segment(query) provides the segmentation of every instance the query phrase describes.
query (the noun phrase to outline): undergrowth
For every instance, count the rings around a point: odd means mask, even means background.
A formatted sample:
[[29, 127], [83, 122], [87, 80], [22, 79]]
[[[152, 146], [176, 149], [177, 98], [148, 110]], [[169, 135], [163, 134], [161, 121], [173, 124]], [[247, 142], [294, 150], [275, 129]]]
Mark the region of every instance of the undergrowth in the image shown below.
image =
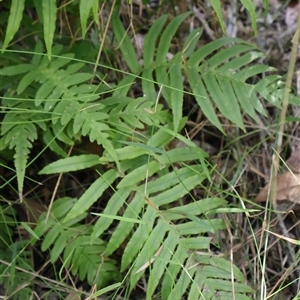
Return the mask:
[[[8, 193], [2, 194], [0, 209], [1, 284], [5, 289], [7, 295], [19, 300], [33, 293], [34, 285], [42, 282], [51, 290], [53, 285], [41, 272], [47, 269], [61, 286], [56, 289], [64, 296], [72, 290], [81, 293], [79, 287], [84, 286], [83, 294], [91, 288], [91, 299], [105, 293], [113, 298], [120, 294], [126, 299], [143, 284], [144, 298], [150, 299], [252, 299], [256, 289], [235, 264], [231, 255], [218, 255], [222, 247], [216, 238], [220, 232], [229, 231], [232, 225], [226, 215], [252, 212], [243, 208], [232, 207], [226, 198], [227, 192], [215, 193], [220, 189], [212, 177], [216, 167], [209, 162], [207, 153], [185, 135], [187, 120], [183, 108], [187, 97], [192, 97], [202, 113], [202, 118], [224, 135], [223, 119], [240, 132], [246, 132], [245, 117], [257, 123], [260, 116], [266, 116], [265, 102], [280, 109], [284, 88], [284, 81], [273, 68], [262, 64], [264, 54], [253, 45], [236, 38], [220, 38], [198, 48], [203, 32], [201, 28], [190, 31], [180, 46], [182, 50], [171, 53], [172, 43], [180, 27], [190, 16], [190, 12], [173, 17], [162, 15], [153, 23], [145, 37], [141, 59], [137, 54], [133, 41], [119, 17], [119, 7], [111, 8], [112, 16], [105, 16], [112, 26], [105, 33], [97, 31], [103, 38], [101, 46], [94, 40], [97, 30], [98, 1], [79, 2], [80, 22], [83, 37], [88, 36], [87, 41], [50, 38], [54, 33], [59, 34], [52, 22], [46, 19], [45, 11], [49, 13], [49, 18], [56, 19], [55, 1], [33, 1], [34, 7], [29, 9], [37, 18], [37, 23], [28, 23], [27, 16], [21, 17], [23, 1], [12, 1], [8, 4], [17, 9], [9, 11], [21, 22], [24, 33], [34, 29], [35, 34], [23, 38], [6, 49], [16, 30], [6, 33], [1, 56], [1, 165], [6, 175], [1, 187]], [[28, 202], [30, 181], [53, 180], [53, 173], [56, 181], [38, 211]], [[72, 172], [89, 178], [88, 186], [72, 195], [63, 184]], [[20, 202], [28, 217], [21, 222], [16, 211], [21, 208], [13, 203], [12, 198]], [[91, 10], [96, 27], [86, 25]], [[229, 198], [245, 201], [234, 189]], [[83, 50], [95, 60], [99, 58], [98, 64], [86, 59]], [[299, 98], [291, 95], [290, 103], [299, 105]], [[249, 1], [244, 1], [247, 5], [252, 18], [253, 12]], [[96, 51], [103, 46], [107, 47], [104, 54]], [[200, 199], [195, 190], [204, 190]], [[74, 11], [73, 5], [66, 5], [70, 12]], [[115, 56], [120, 61], [112, 62]]]

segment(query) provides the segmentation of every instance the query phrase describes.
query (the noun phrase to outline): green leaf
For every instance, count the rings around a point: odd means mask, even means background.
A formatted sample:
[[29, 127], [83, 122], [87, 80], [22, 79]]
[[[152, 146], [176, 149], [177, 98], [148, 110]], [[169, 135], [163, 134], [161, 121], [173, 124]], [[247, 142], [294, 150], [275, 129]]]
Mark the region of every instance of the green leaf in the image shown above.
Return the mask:
[[138, 74], [140, 71], [141, 67], [137, 59], [136, 51], [125, 30], [117, 12], [115, 12], [112, 17], [112, 20], [113, 30], [117, 40], [119, 47], [121, 50], [123, 57], [128, 65], [130, 69], [133, 74]]
[[184, 216], [185, 215], [202, 215], [208, 213], [213, 210], [219, 207], [228, 204], [226, 203], [228, 202], [221, 198], [206, 198], [208, 199], [203, 199], [187, 204], [183, 206], [171, 208], [167, 210], [161, 211], [171, 220], [175, 220], [180, 217], [180, 215]]
[[210, 242], [210, 237], [196, 237], [194, 238], [190, 237], [188, 238], [181, 238], [181, 244], [188, 249], [193, 250], [195, 250], [208, 249]]
[[37, 69], [33, 69], [33, 70], [26, 74], [20, 81], [18, 85], [17, 90], [18, 95], [20, 95], [33, 81], [37, 79], [40, 74], [39, 70]]
[[37, 106], [45, 100], [43, 99], [47, 99], [47, 98], [53, 90], [55, 88], [56, 84], [54, 81], [47, 81], [43, 83], [37, 91], [36, 94], [35, 98], [35, 102]]
[[99, 2], [98, 0], [94, 0], [93, 3], [92, 8], [94, 19], [94, 21], [97, 25], [99, 28], [99, 15], [98, 17], [99, 9]]
[[9, 76], [17, 75], [19, 74], [26, 73], [30, 71], [35, 67], [29, 64], [18, 64], [20, 65], [16, 65], [3, 68], [0, 71], [0, 75]]
[[100, 133], [99, 132], [99, 137], [97, 140], [98, 144], [103, 146], [104, 149], [110, 154], [117, 166], [119, 173], [122, 174], [122, 170], [114, 147], [111, 141], [106, 138], [106, 136]]
[[[169, 232], [167, 237], [164, 241], [164, 245], [168, 246], [167, 247], [163, 247], [161, 253], [160, 251], [159, 255], [153, 257], [155, 260], [151, 270], [151, 273], [155, 274], [155, 276], [149, 276], [149, 278], [147, 284], [147, 299], [152, 299], [152, 295], [153, 295], [157, 287], [161, 281], [161, 277], [162, 277], [165, 271], [167, 263], [171, 261], [172, 261], [172, 256], [178, 243], [178, 239], [174, 236], [173, 232]], [[197, 299], [196, 297], [193, 299]]]
[[204, 75], [203, 76], [204, 82], [206, 86], [207, 90], [216, 104], [221, 113], [227, 118], [233, 122], [241, 128], [244, 129], [244, 126], [239, 106], [237, 102], [236, 98], [230, 98], [231, 93], [230, 92], [231, 90], [227, 88], [225, 84], [224, 84], [220, 78], [218, 82], [216, 77], [209, 73]]
[[120, 216], [114, 215], [110, 215], [99, 213], [93, 213], [91, 214], [98, 216], [103, 218], [101, 219], [108, 218], [114, 220], [122, 221], [125, 222], [141, 224], [145, 224], [145, 222], [141, 220], [135, 218], [131, 218]]
[[132, 85], [135, 81], [136, 80], [136, 76], [132, 75], [126, 76], [122, 79], [114, 90], [113, 93], [114, 96], [127, 96], [128, 92], [130, 89]]
[[[265, 55], [261, 52], [255, 51], [251, 51], [232, 60], [228, 62], [219, 68], [217, 70], [223, 74], [227, 74], [230, 75], [236, 73], [234, 72], [244, 66], [247, 66], [247, 70], [252, 61], [253, 61], [264, 56]], [[268, 71], [272, 67], [266, 66], [264, 67], [268, 68], [264, 71]]]
[[244, 7], [249, 11], [251, 17], [252, 27], [255, 35], [256, 37], [258, 33], [257, 30], [257, 25], [256, 21], [257, 17], [256, 15], [254, 3], [250, 0], [240, 0]]
[[[127, 198], [131, 192], [131, 187], [127, 187], [129, 188], [120, 189], [112, 195], [103, 212], [106, 215], [117, 216], [119, 210], [124, 204]], [[94, 225], [93, 228], [93, 232], [91, 236], [91, 243], [92, 245], [95, 240], [95, 239], [101, 235], [110, 225], [113, 221], [113, 219], [105, 218], [100, 217]], [[123, 217], [127, 217], [126, 214], [123, 214]]]
[[[57, 139], [61, 141], [65, 144], [68, 145], [73, 146], [75, 142], [75, 140], [70, 138], [63, 129], [59, 123], [56, 123], [56, 124], [52, 126], [53, 131], [54, 134]], [[49, 131], [51, 127], [51, 126], [49, 126]]]
[[245, 52], [255, 49], [255, 47], [251, 45], [244, 43], [242, 44], [238, 44], [234, 45], [230, 48], [222, 49], [218, 52], [215, 54], [205, 62], [201, 64], [201, 69], [205, 69], [210, 70], [210, 71], [215, 70], [223, 65], [227, 66], [228, 61], [234, 61], [234, 59], [242, 53]]
[[[156, 62], [160, 66], [155, 69], [156, 75], [156, 79], [158, 83], [161, 87], [168, 86], [169, 88], [170, 84], [166, 66], [164, 66], [167, 61], [167, 54], [169, 50], [172, 40], [181, 23], [192, 13], [187, 11], [186, 13], [179, 15], [172, 20], [168, 25], [161, 35], [159, 44], [157, 50]], [[171, 106], [170, 94], [170, 90], [162, 87], [162, 93], [169, 105]], [[170, 86], [176, 89], [176, 87]]]
[[[171, 291], [176, 288], [175, 282], [171, 279], [174, 278], [179, 278], [180, 270], [186, 266], [182, 263], [188, 258], [188, 254], [185, 248], [180, 244], [179, 244], [173, 255], [174, 259], [172, 261], [175, 263], [171, 263], [166, 272], [162, 281], [162, 299], [169, 299], [168, 296], [170, 295], [170, 291]], [[181, 299], [181, 296], [177, 297], [177, 293], [175, 299]], [[173, 234], [172, 233], [174, 239], [174, 232]], [[197, 299], [199, 295], [198, 293], [198, 295]], [[171, 297], [170, 300], [172, 299]], [[202, 299], [205, 300], [207, 299]]]
[[58, 220], [62, 220], [71, 209], [74, 205], [76, 203], [77, 199], [72, 198], [68, 197], [64, 197], [62, 198], [56, 199], [53, 205], [51, 211], [51, 215], [52, 213], [55, 222]]
[[23, 222], [19, 223], [23, 226], [21, 227], [24, 227], [27, 232], [31, 235], [38, 240], [39, 238], [36, 234], [30, 227], [27, 223]]
[[72, 76], [68, 76], [61, 80], [61, 82], [64, 86], [65, 88], [70, 86], [85, 82], [92, 78], [94, 76], [90, 73], [79, 73], [77, 74], [73, 74]]
[[142, 88], [145, 100], [146, 99], [154, 102], [157, 98], [157, 96], [154, 82], [153, 75], [152, 76], [153, 71], [149, 69], [147, 69], [143, 71], [142, 76], [143, 80], [142, 81]]
[[[132, 230], [134, 226], [134, 223], [124, 222], [120, 222], [117, 227], [114, 231], [110, 239], [106, 250], [108, 255], [114, 252], [123, 242]], [[143, 195], [139, 193], [136, 193], [134, 197], [131, 201], [129, 206], [128, 206], [123, 214], [124, 217], [129, 218], [134, 218], [139, 219], [139, 215], [145, 203], [145, 199]], [[99, 222], [103, 222], [106, 220], [100, 219], [99, 218]]]
[[242, 107], [244, 112], [246, 113], [256, 121], [258, 122], [258, 119], [254, 109], [255, 106], [252, 104], [250, 99], [251, 91], [249, 91], [244, 84], [240, 84], [239, 82], [233, 81], [231, 83], [233, 87], [238, 100]]
[[5, 38], [3, 43], [2, 52], [3, 53], [19, 28], [23, 15], [23, 13], [25, 5], [25, 0], [11, 0], [10, 12], [7, 25], [6, 30]]
[[183, 80], [181, 70], [182, 67], [180, 61], [180, 54], [177, 57], [175, 56], [174, 62], [175, 63], [170, 66], [170, 85], [172, 88], [170, 92], [170, 103], [169, 103], [172, 110], [174, 127], [174, 131], [179, 131], [179, 125], [182, 118], [183, 106], [183, 91], [184, 89], [183, 84]]
[[50, 149], [52, 151], [57, 154], [61, 157], [67, 157], [67, 153], [58, 145], [55, 139], [57, 139], [51, 134], [53, 133], [49, 130], [45, 130], [47, 131], [43, 132], [43, 138], [44, 142]]
[[160, 39], [159, 45], [157, 51], [157, 58], [156, 56], [157, 63], [162, 64], [167, 61], [167, 54], [169, 50], [171, 43], [172, 40], [176, 32], [180, 25], [191, 13], [192, 12], [187, 12], [185, 13], [177, 16], [171, 21], [163, 32]]
[[163, 16], [159, 17], [151, 27], [145, 37], [143, 51], [143, 59], [145, 68], [149, 68], [152, 64], [154, 59], [155, 47], [156, 41], [168, 17], [168, 15], [161, 15]]
[[221, 28], [224, 34], [226, 31], [224, 21], [222, 13], [221, 2], [220, 0], [210, 0], [210, 2], [214, 9], [218, 18], [218, 20], [220, 24]]
[[237, 44], [239, 43], [246, 44], [246, 42], [240, 39], [236, 38], [232, 38], [224, 37], [226, 38], [221, 38], [216, 40], [201, 47], [193, 53], [187, 63], [187, 66], [193, 68], [198, 67], [201, 62], [208, 56], [212, 54], [213, 54], [213, 52], [221, 48], [221, 47], [231, 43], [235, 43]]
[[[172, 122], [170, 122], [164, 127], [159, 126], [161, 125], [156, 125], [159, 129], [158, 131], [151, 136], [147, 142], [147, 145], [154, 148], [165, 147], [173, 140], [173, 138], [177, 136], [177, 132], [174, 132], [174, 130], [170, 130], [174, 128]], [[180, 130], [184, 127], [186, 120], [186, 118], [182, 118], [180, 125]]]
[[53, 244], [60, 234], [60, 224], [58, 223], [56, 223], [50, 230], [47, 234], [45, 238], [43, 240], [41, 247], [41, 249], [43, 252], [47, 250]]
[[64, 234], [61, 234], [57, 239], [54, 244], [54, 245], [50, 252], [50, 259], [51, 263], [55, 263], [65, 248], [68, 241], [68, 240]]
[[74, 103], [67, 101], [67, 105], [64, 110], [60, 121], [61, 121], [61, 124], [64, 125], [68, 124], [73, 117], [74, 119], [74, 114], [75, 116], [77, 112], [78, 114], [79, 106], [77, 102]]
[[[39, 39], [36, 44], [35, 48], [34, 49], [34, 54], [31, 61], [32, 65], [36, 66], [37, 67], [39, 66], [43, 56], [42, 57], [43, 50], [44, 52], [44, 47], [42, 41]], [[41, 7], [41, 3], [42, 4], [40, 0], [36, 0], [34, 1], [38, 1], [38, 2]]]
[[85, 38], [86, 32], [86, 26], [87, 20], [89, 16], [90, 11], [95, 1], [93, 0], [81, 0], [80, 3], [79, 7], [80, 15], [80, 20], [81, 24], [82, 34], [83, 39]]
[[255, 65], [253, 66], [248, 66], [244, 69], [235, 73], [232, 77], [237, 80], [240, 81], [246, 81], [250, 78], [254, 76], [265, 72], [272, 71], [276, 70], [277, 69], [264, 65]]
[[186, 60], [192, 53], [194, 53], [196, 46], [197, 48], [198, 42], [199, 40], [202, 35], [203, 31], [203, 27], [201, 27], [199, 28], [194, 30], [189, 34], [184, 43], [183, 48], [182, 54]]
[[212, 219], [206, 220], [187, 214], [186, 217], [191, 220], [193, 221], [180, 224], [177, 225], [177, 229], [180, 231], [181, 235], [184, 235], [189, 236], [195, 234], [195, 235], [208, 232], [215, 233], [219, 230], [227, 229], [226, 228], [224, 221], [220, 219]]
[[42, 1], [38, 0], [33, 0], [34, 6], [38, 16], [39, 21], [43, 24], [43, 20], [42, 5]]
[[52, 52], [51, 52], [54, 35], [55, 30], [55, 26], [57, 9], [56, 5], [57, 1], [55, 0], [42, 0], [43, 18], [44, 24], [44, 37], [49, 61], [51, 57]]
[[[136, 260], [132, 271], [130, 280], [131, 288], [134, 287], [139, 278], [143, 273], [137, 271], [146, 263], [149, 262], [150, 258], [156, 256], [154, 256], [157, 251], [162, 244], [160, 243], [162, 242], [165, 235], [168, 231], [169, 229], [168, 227], [162, 219], [160, 219], [154, 229], [150, 232], [149, 231], [149, 236], [145, 243], [144, 244]], [[136, 272], [141, 273], [137, 275], [136, 277]]]
[[65, 223], [72, 219], [76, 218], [78, 216], [89, 209], [92, 205], [102, 194], [114, 181], [119, 176], [117, 172], [114, 170], [110, 170], [105, 173], [90, 186], [75, 204], [71, 210], [69, 212], [65, 218], [63, 222]]
[[212, 105], [201, 78], [195, 68], [186, 68], [186, 72], [188, 79], [189, 83], [191, 87], [196, 100], [200, 108], [203, 112], [209, 121], [214, 125], [222, 132], [223, 132], [222, 126], [221, 125], [218, 119], [213, 106]]
[[82, 170], [99, 164], [99, 157], [98, 155], [86, 154], [87, 155], [82, 155], [69, 157], [61, 159], [55, 162], [51, 163], [42, 169], [39, 173], [40, 174], [51, 174], [68, 172]]
[[151, 176], [163, 167], [157, 161], [153, 161], [138, 168], [137, 168], [125, 176], [117, 186], [118, 188], [122, 188], [135, 185], [139, 182], [145, 179], [146, 177]]
[[182, 162], [195, 160], [199, 161], [201, 156], [203, 160], [204, 158], [208, 157], [208, 154], [203, 150], [197, 147], [180, 147], [169, 150], [168, 152], [163, 153], [163, 155], [158, 157], [159, 162], [162, 164], [166, 165], [173, 164], [177, 162]]
[[[132, 261], [137, 253], [146, 241], [148, 237], [151, 232], [152, 227], [156, 218], [162, 216], [160, 213], [157, 217], [157, 210], [149, 204], [146, 211], [143, 215], [143, 220], [148, 224], [146, 225], [140, 224], [138, 228], [134, 233], [127, 245], [124, 252], [122, 260], [122, 270], [124, 270]], [[198, 175], [194, 175], [194, 176], [182, 178], [174, 178], [174, 180], [178, 180], [182, 179], [177, 185], [162, 192], [155, 196], [151, 197], [151, 202], [158, 208], [163, 205], [166, 205], [184, 197], [192, 189], [203, 181], [204, 177]], [[176, 173], [171, 173], [172, 177], [176, 177]], [[172, 223], [167, 227], [172, 230]]]

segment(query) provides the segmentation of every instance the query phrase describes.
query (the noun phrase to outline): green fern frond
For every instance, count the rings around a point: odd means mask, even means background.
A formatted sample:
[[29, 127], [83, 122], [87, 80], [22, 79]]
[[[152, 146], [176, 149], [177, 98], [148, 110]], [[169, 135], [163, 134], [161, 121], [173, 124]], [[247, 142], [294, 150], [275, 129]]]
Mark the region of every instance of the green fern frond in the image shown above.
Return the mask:
[[[32, 90], [28, 90], [27, 93], [24, 93], [24, 97], [17, 97], [9, 90], [4, 96], [2, 102], [5, 108], [4, 112], [5, 112], [1, 125], [0, 131], [2, 138], [2, 149], [8, 148], [14, 150], [14, 162], [16, 170], [19, 196], [22, 201], [22, 195], [23, 185], [27, 163], [28, 163], [28, 156], [32, 147], [32, 143], [37, 139], [38, 135], [37, 133], [39, 128], [46, 130], [46, 124], [45, 120], [46, 114], [35, 107], [35, 106], [31, 98], [32, 94]], [[7, 69], [4, 67], [4, 74]]]
[[[144, 52], [144, 69], [142, 73], [142, 85], [145, 98], [156, 103], [156, 94], [159, 89], [172, 111], [175, 132], [179, 130], [179, 123], [182, 118], [182, 109], [184, 96], [183, 89], [183, 71], [199, 106], [210, 122], [223, 131], [215, 111], [215, 106], [219, 109], [222, 115], [244, 130], [241, 110], [257, 121], [256, 112], [265, 114], [259, 98], [259, 95], [270, 101], [272, 92], [271, 88], [263, 90], [259, 85], [255, 86], [248, 83], [250, 78], [264, 73], [273, 71], [274, 69], [263, 65], [248, 67], [250, 63], [261, 57], [262, 53], [255, 47], [239, 39], [233, 38], [221, 38], [206, 45], [193, 52], [201, 35], [202, 31], [198, 30], [191, 32], [185, 42], [182, 52], [176, 53], [171, 60], [167, 62], [167, 54], [171, 46], [171, 42], [180, 24], [185, 20], [189, 12], [176, 17], [162, 30], [168, 16], [163, 16], [156, 21], [145, 37]], [[128, 48], [124, 45], [120, 48], [129, 67], [137, 73], [137, 62], [133, 63], [132, 59], [133, 52], [132, 45]], [[118, 23], [116, 27], [119, 42], [123, 36], [129, 45], [129, 39], [124, 29], [118, 28], [123, 25]], [[142, 124], [131, 118], [125, 116], [129, 124], [140, 128]], [[158, 42], [156, 55], [154, 46]], [[156, 83], [153, 78], [153, 72], [156, 77]], [[266, 81], [269, 76], [265, 76], [264, 80]], [[132, 55], [127, 52], [131, 49]]]
[[15, 149], [14, 160], [16, 170], [18, 185], [18, 190], [20, 199], [22, 200], [23, 196], [22, 197], [23, 189], [23, 185], [25, 174], [26, 167], [28, 159], [28, 155], [32, 146], [32, 142], [37, 139], [37, 131], [36, 126], [32, 123], [25, 124], [19, 124], [15, 126], [8, 131], [5, 136], [4, 143], [8, 145], [9, 149]]
[[[28, 71], [18, 84], [17, 91], [19, 95], [26, 95], [30, 90], [30, 97], [35, 99], [36, 108], [30, 120], [35, 121], [38, 119], [41, 121], [41, 111], [51, 114], [52, 124], [47, 126], [47, 130], [44, 134], [44, 140], [48, 142], [49, 147], [61, 156], [66, 156], [64, 152], [55, 141], [57, 139], [68, 145], [74, 145], [74, 137], [81, 135], [89, 137], [91, 141], [96, 141], [100, 144], [116, 158], [112, 144], [106, 131], [110, 130], [109, 126], [103, 122], [108, 116], [102, 110], [104, 106], [98, 103], [96, 104], [91, 102], [99, 99], [99, 87], [95, 85], [88, 85], [87, 82], [93, 74], [81, 72], [84, 65], [83, 63], [72, 63], [70, 59], [75, 55], [70, 53], [62, 57], [55, 57], [50, 61], [45, 57], [39, 59], [41, 53], [36, 53], [33, 58], [31, 64], [23, 65], [17, 65], [14, 71], [9, 67], [2, 70], [2, 76], [9, 76], [21, 73], [21, 67]], [[21, 179], [24, 175], [20, 173], [20, 156], [18, 153], [17, 170], [20, 177], [19, 184], [21, 188]], [[58, 55], [62, 50], [62, 46], [54, 46], [51, 54]], [[7, 131], [11, 126], [6, 117], [3, 123], [4, 130]], [[74, 129], [68, 132], [69, 136], [64, 132], [65, 127]], [[15, 106], [15, 102], [8, 100], [10, 106]], [[40, 43], [38, 43], [35, 49], [40, 49]], [[43, 122], [39, 125], [44, 129]], [[30, 88], [34, 86], [35, 89]]]
[[[53, 264], [62, 256], [65, 266], [69, 268], [74, 276], [78, 275], [81, 281], [86, 279], [90, 285], [97, 284], [98, 288], [105, 287], [111, 279], [120, 280], [120, 276], [113, 260], [107, 260], [105, 255], [106, 243], [98, 237], [92, 246], [90, 242], [90, 236], [92, 232], [92, 226], [78, 225], [79, 221], [86, 217], [87, 213], [83, 212], [75, 218], [65, 223], [61, 222], [67, 213], [74, 205], [75, 199], [67, 198], [61, 198], [54, 202], [49, 219], [45, 224], [46, 213], [41, 214], [38, 220], [38, 224], [34, 230], [38, 238], [43, 236], [42, 251], [46, 251], [51, 248], [50, 259]], [[32, 241], [33, 245], [37, 240], [36, 239]]]
[[[85, 231], [86, 235], [78, 237], [69, 243], [65, 249], [63, 258], [66, 263], [66, 267], [71, 267], [71, 272], [74, 276], [79, 275], [79, 279], [82, 280], [87, 279], [87, 281], [91, 286], [96, 284], [98, 288], [105, 287], [113, 280], [117, 281], [121, 279], [114, 261], [112, 260], [108, 260], [104, 255], [106, 248], [106, 243], [100, 239], [96, 239], [92, 246], [90, 240], [90, 235], [91, 231]], [[59, 242], [57, 240], [57, 245]]]
[[[159, 284], [162, 283], [163, 290], [167, 293], [162, 299], [169, 299], [170, 293], [176, 299], [181, 299], [184, 293], [191, 293], [190, 297], [203, 294], [208, 290], [215, 295], [220, 292], [229, 297], [235, 288], [237, 299], [251, 299], [245, 295], [254, 291], [242, 283], [244, 279], [239, 272], [237, 278], [242, 279], [231, 285], [231, 264], [224, 266], [223, 258], [215, 264], [214, 269], [207, 263], [202, 262], [201, 268], [199, 261], [203, 255], [196, 256], [199, 250], [209, 255], [210, 238], [206, 236], [207, 231], [213, 233], [226, 228], [222, 219], [208, 219], [205, 214], [226, 204], [226, 200], [215, 198], [203, 199], [181, 206], [174, 204], [185, 196], [206, 178], [201, 167], [197, 165], [185, 166], [166, 174], [162, 171], [175, 163], [199, 159], [203, 152], [197, 148], [177, 148], [167, 152], [161, 151], [145, 146], [140, 148], [136, 146], [136, 152], [133, 156], [135, 143], [129, 145], [116, 151], [122, 167], [128, 174], [120, 182], [115, 193], [109, 202], [93, 228], [92, 243], [113, 223], [114, 217], [126, 203], [125, 209], [106, 247], [106, 255], [112, 254], [130, 236], [122, 257], [122, 271], [126, 270], [128, 266], [134, 264], [130, 274], [130, 283], [132, 289], [144, 273], [146, 269], [150, 269], [150, 274], [147, 291], [147, 298], [151, 299]], [[87, 210], [98, 196], [107, 188], [108, 174], [105, 180], [100, 179], [102, 184], [92, 185], [70, 211], [65, 221], [71, 220], [80, 212]], [[134, 155], [140, 167], [132, 166], [128, 168]], [[153, 175], [157, 176], [145, 184], [146, 176]], [[217, 287], [212, 279], [217, 279], [223, 288]], [[170, 276], [174, 279], [178, 277], [180, 281], [172, 283]], [[141, 215], [141, 222], [129, 222], [129, 220], [138, 220]], [[114, 176], [108, 181], [112, 183], [113, 178], [118, 178]], [[110, 173], [118, 174], [112, 169]], [[113, 161], [107, 156], [108, 161]], [[136, 191], [133, 197], [132, 191]], [[200, 283], [196, 285], [198, 278]], [[216, 274], [212, 275], [213, 269]], [[234, 272], [238, 272], [237, 267]]]

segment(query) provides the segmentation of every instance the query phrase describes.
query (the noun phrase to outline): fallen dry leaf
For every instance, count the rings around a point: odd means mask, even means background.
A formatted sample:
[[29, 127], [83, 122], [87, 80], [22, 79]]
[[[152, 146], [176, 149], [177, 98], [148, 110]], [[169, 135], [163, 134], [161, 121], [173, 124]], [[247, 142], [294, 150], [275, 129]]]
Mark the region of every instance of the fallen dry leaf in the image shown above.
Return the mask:
[[286, 163], [290, 170], [296, 173], [300, 173], [300, 151], [298, 150], [294, 150], [291, 154]]
[[[277, 182], [276, 187], [276, 200], [279, 201], [287, 200], [292, 202], [299, 203], [300, 203], [300, 175], [299, 173], [295, 174], [292, 174], [292, 173], [288, 171], [278, 175], [276, 181]], [[268, 194], [269, 190], [269, 184], [267, 184], [259, 193], [255, 199], [256, 202], [263, 202], [267, 201]]]

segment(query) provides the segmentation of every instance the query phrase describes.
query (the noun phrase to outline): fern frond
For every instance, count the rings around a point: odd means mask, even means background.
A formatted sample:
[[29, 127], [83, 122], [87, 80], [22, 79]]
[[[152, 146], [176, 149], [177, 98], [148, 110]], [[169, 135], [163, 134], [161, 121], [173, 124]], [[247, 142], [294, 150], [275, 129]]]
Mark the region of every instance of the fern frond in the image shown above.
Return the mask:
[[[199, 106], [210, 122], [223, 132], [223, 130], [217, 116], [215, 107], [228, 119], [244, 130], [242, 114], [246, 113], [257, 122], [257, 113], [265, 115], [266, 113], [261, 102], [261, 97], [280, 108], [280, 97], [282, 90], [279, 83], [280, 76], [269, 75], [276, 69], [260, 64], [255, 65], [255, 61], [264, 55], [254, 46], [242, 40], [235, 38], [221, 38], [206, 45], [193, 52], [201, 35], [201, 30], [191, 32], [184, 44], [182, 52], [175, 54], [171, 60], [167, 62], [167, 54], [170, 48], [172, 40], [179, 26], [188, 15], [188, 13], [176, 17], [162, 30], [167, 18], [163, 16], [156, 21], [146, 36], [144, 47], [144, 69], [142, 73], [142, 85], [145, 97], [151, 101], [157, 101], [156, 93], [160, 90], [173, 113], [173, 122], [175, 131], [179, 130], [178, 124], [182, 118], [183, 89], [182, 72], [186, 75], [188, 83]], [[257, 76], [263, 77], [255, 86], [250, 83], [252, 78]], [[126, 121], [138, 128], [142, 125], [132, 119]], [[130, 59], [126, 59], [127, 50], [123, 47], [121, 49], [128, 64], [132, 63]], [[246, 0], [245, 4], [253, 17], [251, 5]], [[158, 42], [156, 58], [153, 45]], [[156, 77], [156, 83], [153, 79], [154, 72]], [[125, 36], [125, 29], [121, 33]], [[254, 64], [249, 67], [249, 63]]]
[[[74, 204], [75, 199], [67, 198], [62, 198], [55, 201], [51, 210], [51, 213], [47, 223], [44, 222], [46, 216], [45, 212], [39, 217], [35, 232], [38, 237], [44, 236], [42, 244], [42, 252], [51, 248], [50, 259], [54, 264], [61, 256], [66, 267], [70, 268], [71, 272], [74, 276], [79, 275], [80, 280], [86, 280], [91, 285], [97, 284], [99, 288], [106, 286], [111, 279], [119, 280], [120, 276], [113, 260], [106, 261], [104, 254], [106, 247], [106, 243], [98, 237], [92, 246], [90, 242], [90, 236], [92, 232], [92, 226], [78, 225], [79, 221], [86, 217], [86, 212], [82, 213], [68, 222], [64, 223], [62, 221], [65, 216]], [[33, 245], [37, 240], [32, 240]]]
[[18, 185], [18, 190], [20, 199], [22, 200], [23, 196], [22, 197], [23, 189], [23, 185], [25, 174], [26, 167], [28, 159], [28, 155], [32, 146], [32, 142], [37, 139], [37, 131], [36, 126], [32, 123], [25, 124], [19, 124], [10, 129], [6, 134], [4, 139], [4, 143], [8, 145], [9, 149], [15, 149], [14, 160], [16, 170]]
[[[36, 53], [33, 58], [31, 64], [27, 64], [27, 73], [18, 84], [17, 91], [19, 95], [25, 95], [30, 91], [30, 97], [35, 98], [36, 114], [33, 113], [31, 120], [36, 121], [39, 117], [41, 111], [51, 114], [52, 120], [52, 124], [47, 126], [47, 130], [44, 134], [44, 140], [48, 142], [48, 146], [57, 153], [62, 156], [67, 156], [55, 141], [57, 139], [68, 145], [74, 145], [74, 137], [81, 135], [89, 137], [91, 141], [96, 141], [104, 147], [116, 160], [115, 150], [106, 132], [111, 128], [103, 122], [109, 116], [102, 111], [104, 107], [101, 103], [91, 103], [99, 98], [99, 87], [95, 85], [88, 85], [87, 82], [93, 75], [89, 73], [80, 72], [84, 65], [83, 63], [72, 63], [70, 59], [74, 56], [72, 53], [59, 57], [52, 58], [52, 61], [48, 61], [47, 57], [40, 59], [40, 53]], [[2, 69], [2, 74], [5, 76], [19, 74], [24, 64], [16, 66], [16, 70], [12, 71], [10, 67]], [[56, 55], [62, 51], [62, 46], [54, 46], [52, 53]], [[23, 176], [20, 171], [19, 153], [18, 155], [18, 172], [19, 176]], [[67, 134], [64, 130], [65, 127], [74, 129]], [[4, 120], [4, 127], [9, 128], [9, 122]], [[35, 48], [40, 50], [40, 43], [38, 43]], [[30, 89], [33, 85], [36, 89]], [[10, 100], [8, 105], [12, 105]], [[21, 188], [21, 180], [19, 184]]]
[[[181, 299], [186, 292], [191, 300], [197, 294], [197, 298], [208, 291], [213, 295], [219, 292], [229, 297], [235, 289], [237, 299], [251, 299], [246, 295], [254, 291], [244, 284], [244, 276], [234, 266], [235, 277], [238, 281], [233, 284], [231, 280], [232, 270], [230, 263], [224, 264], [226, 260], [217, 256], [213, 265], [202, 259], [203, 254], [196, 254], [200, 251], [210, 257], [209, 250], [210, 239], [206, 235], [207, 231], [213, 233], [226, 228], [222, 219], [209, 219], [205, 217], [209, 212], [226, 204], [226, 200], [217, 198], [202, 199], [185, 205], [168, 208], [186, 195], [206, 178], [201, 167], [197, 165], [193, 165], [160, 175], [145, 184], [146, 174], [160, 174], [160, 169], [167, 168], [177, 162], [196, 160], [203, 154], [195, 148], [176, 148], [165, 153], [146, 146], [140, 148], [136, 147], [136, 151], [134, 155], [134, 142], [129, 145], [116, 151], [122, 166], [126, 165], [127, 159], [134, 157], [139, 158], [139, 166], [143, 167], [141, 163], [144, 156], [144, 169], [140, 171], [134, 166], [126, 171], [130, 173], [120, 181], [118, 188], [93, 228], [92, 241], [104, 232], [112, 223], [116, 214], [126, 202], [126, 207], [107, 245], [106, 254], [110, 255], [130, 236], [122, 257], [122, 270], [126, 270], [128, 266], [134, 264], [130, 274], [130, 285], [132, 289], [144, 273], [146, 269], [150, 269], [147, 290], [147, 298], [150, 300], [161, 282], [163, 292], [162, 299]], [[141, 215], [141, 222], [129, 222], [128, 220], [139, 219]], [[216, 287], [215, 282], [218, 282], [224, 288]], [[151, 163], [155, 163], [155, 169], [151, 171]], [[178, 282], [171, 282], [175, 278], [179, 278]], [[113, 160], [107, 156], [108, 161]], [[136, 191], [133, 197], [132, 191]]]

